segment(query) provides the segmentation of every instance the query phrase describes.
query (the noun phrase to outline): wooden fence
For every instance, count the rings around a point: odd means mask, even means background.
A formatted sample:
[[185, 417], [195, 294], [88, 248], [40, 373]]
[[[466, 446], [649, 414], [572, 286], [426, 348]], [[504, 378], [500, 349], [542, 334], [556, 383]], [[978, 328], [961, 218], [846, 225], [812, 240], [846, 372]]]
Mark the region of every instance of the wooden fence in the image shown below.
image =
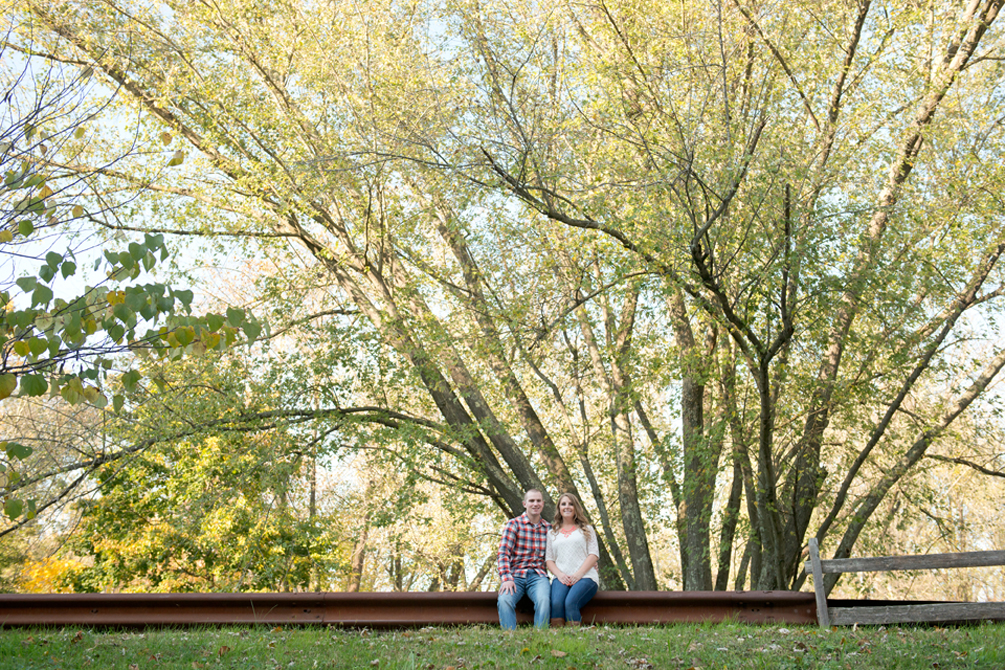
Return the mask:
[[828, 628], [832, 625], [908, 623], [986, 620], [1005, 620], [1005, 602], [977, 602], [891, 605], [871, 607], [828, 607], [823, 575], [857, 572], [875, 572], [997, 566], [1005, 565], [1005, 551], [990, 551], [946, 554], [821, 560], [816, 537], [809, 540], [809, 559], [804, 567], [813, 577], [818, 620], [822, 627]]

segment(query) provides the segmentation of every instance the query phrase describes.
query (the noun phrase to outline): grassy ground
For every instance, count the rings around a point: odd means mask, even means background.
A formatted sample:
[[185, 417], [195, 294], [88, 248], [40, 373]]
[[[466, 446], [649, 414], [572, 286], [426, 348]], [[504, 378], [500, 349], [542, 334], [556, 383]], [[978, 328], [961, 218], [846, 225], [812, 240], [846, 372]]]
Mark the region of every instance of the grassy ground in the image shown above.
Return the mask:
[[525, 628], [509, 634], [493, 627], [429, 628], [418, 630], [374, 631], [327, 628], [270, 628], [266, 627], [175, 629], [153, 629], [140, 632], [76, 629], [0, 630], [0, 668], [67, 670], [81, 668], [135, 670], [362, 668], [413, 670], [465, 670], [515, 668], [595, 670], [790, 668], [836, 669], [879, 668], [1005, 668], [1005, 623], [958, 628], [879, 627], [822, 631], [817, 628], [720, 624], [655, 627], [595, 627], [541, 631]]

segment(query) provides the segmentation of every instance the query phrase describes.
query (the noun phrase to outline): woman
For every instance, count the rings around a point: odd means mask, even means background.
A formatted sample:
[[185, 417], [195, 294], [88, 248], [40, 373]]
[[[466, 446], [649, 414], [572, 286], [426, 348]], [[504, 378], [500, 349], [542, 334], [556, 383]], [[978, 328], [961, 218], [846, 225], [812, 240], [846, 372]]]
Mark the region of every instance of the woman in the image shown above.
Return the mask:
[[595, 566], [599, 559], [599, 549], [595, 531], [587, 522], [585, 513], [578, 499], [570, 493], [560, 495], [551, 531], [547, 534], [546, 551], [546, 566], [555, 577], [551, 583], [551, 626], [558, 627], [565, 625], [578, 626], [581, 622], [581, 609], [596, 593], [599, 587], [599, 576]]

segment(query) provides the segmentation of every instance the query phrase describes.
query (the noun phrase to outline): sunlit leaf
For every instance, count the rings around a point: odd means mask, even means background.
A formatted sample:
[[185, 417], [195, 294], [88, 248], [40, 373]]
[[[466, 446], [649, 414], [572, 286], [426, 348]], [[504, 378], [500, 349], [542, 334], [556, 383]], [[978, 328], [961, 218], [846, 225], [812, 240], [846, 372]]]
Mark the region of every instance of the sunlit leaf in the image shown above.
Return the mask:
[[15, 375], [9, 373], [0, 375], [0, 400], [4, 399], [12, 395], [17, 385], [17, 379]]

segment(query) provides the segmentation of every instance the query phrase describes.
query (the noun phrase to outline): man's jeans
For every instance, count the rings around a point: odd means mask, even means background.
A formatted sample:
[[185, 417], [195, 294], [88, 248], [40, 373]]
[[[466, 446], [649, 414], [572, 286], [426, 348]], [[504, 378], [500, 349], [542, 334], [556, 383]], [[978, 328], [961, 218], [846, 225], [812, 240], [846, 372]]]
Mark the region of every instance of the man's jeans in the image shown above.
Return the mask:
[[597, 593], [598, 585], [591, 578], [582, 578], [571, 587], [561, 583], [558, 579], [553, 580], [551, 586], [551, 616], [555, 618], [563, 618], [570, 622], [581, 622], [581, 616], [580, 609]]
[[517, 624], [515, 607], [521, 598], [526, 593], [533, 603], [535, 612], [534, 625], [539, 628], [548, 628], [550, 616], [550, 586], [548, 577], [531, 571], [524, 576], [514, 576], [516, 591], [512, 593], [499, 592], [497, 601], [501, 628], [511, 630], [516, 629]]

